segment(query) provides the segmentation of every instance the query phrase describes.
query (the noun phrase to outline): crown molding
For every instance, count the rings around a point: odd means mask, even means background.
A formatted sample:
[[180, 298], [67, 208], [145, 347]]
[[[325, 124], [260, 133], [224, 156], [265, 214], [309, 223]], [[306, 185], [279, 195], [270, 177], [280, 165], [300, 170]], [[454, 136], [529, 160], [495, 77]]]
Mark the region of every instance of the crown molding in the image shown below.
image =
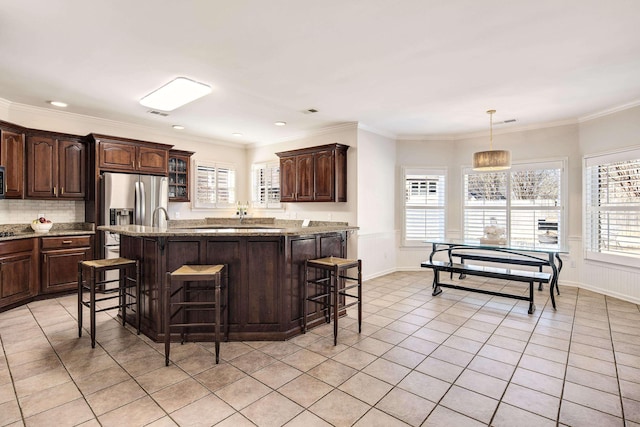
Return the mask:
[[640, 106], [640, 100], [636, 100], [629, 103], [614, 107], [598, 112], [585, 116], [578, 118], [578, 122], [581, 123], [609, 115], [617, 113], [622, 111]]
[[[135, 139], [156, 140], [160, 142], [167, 139], [219, 145], [237, 148], [242, 148], [246, 145], [237, 142], [206, 138], [186, 133], [174, 131], [163, 131], [153, 127], [107, 119], [70, 112], [11, 102], [0, 98], [0, 108], [6, 102], [10, 112], [17, 112], [28, 114], [37, 118], [43, 118], [70, 123], [82, 129], [79, 134], [83, 135], [91, 133], [104, 133], [103, 128], [114, 129], [107, 132], [122, 137], [127, 137]], [[32, 128], [33, 124], [15, 123], [23, 127]], [[53, 131], [63, 131], [60, 129], [43, 129], [39, 127], [37, 129]], [[144, 137], [137, 136], [144, 133]], [[79, 133], [65, 131], [69, 133]]]
[[398, 135], [394, 134], [394, 133], [382, 130], [375, 128], [363, 123], [359, 122], [357, 122], [358, 128], [360, 130], [368, 131], [377, 135], [396, 140], [398, 139]]
[[336, 132], [352, 130], [357, 131], [358, 126], [358, 122], [346, 122], [317, 129], [301, 131], [294, 135], [275, 140], [256, 142], [245, 145], [248, 148], [252, 148], [271, 145], [313, 137]]

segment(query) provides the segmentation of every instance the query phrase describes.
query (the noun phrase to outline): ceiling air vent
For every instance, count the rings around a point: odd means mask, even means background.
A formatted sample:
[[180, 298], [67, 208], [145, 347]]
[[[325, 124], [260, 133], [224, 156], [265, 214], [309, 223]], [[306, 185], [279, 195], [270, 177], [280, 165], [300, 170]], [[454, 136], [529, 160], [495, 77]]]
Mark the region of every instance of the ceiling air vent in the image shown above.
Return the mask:
[[164, 117], [168, 116], [169, 114], [167, 113], [154, 110], [149, 110], [148, 113], [161, 116]]

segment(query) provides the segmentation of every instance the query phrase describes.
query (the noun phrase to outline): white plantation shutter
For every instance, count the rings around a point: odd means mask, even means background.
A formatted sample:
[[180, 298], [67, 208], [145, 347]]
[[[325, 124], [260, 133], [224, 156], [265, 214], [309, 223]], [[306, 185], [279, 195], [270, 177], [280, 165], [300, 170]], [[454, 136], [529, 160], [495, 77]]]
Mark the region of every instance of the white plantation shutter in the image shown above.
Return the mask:
[[484, 228], [495, 218], [498, 226], [505, 229], [506, 237], [511, 245], [519, 245], [538, 247], [549, 247], [558, 246], [562, 241], [564, 227], [563, 214], [564, 196], [563, 192], [565, 169], [562, 161], [550, 161], [514, 165], [510, 171], [482, 173], [473, 171], [470, 167], [464, 170], [464, 195], [463, 234], [465, 239], [480, 239], [484, 234]]
[[446, 184], [446, 170], [442, 169], [416, 168], [404, 168], [405, 195], [404, 204], [404, 245], [425, 245], [425, 240], [434, 239], [443, 239], [445, 234], [445, 206]]
[[610, 262], [628, 264], [629, 257], [640, 258], [640, 148], [610, 154], [585, 157], [584, 187], [585, 213], [584, 224], [586, 258]]
[[254, 207], [267, 208], [280, 208], [280, 173], [279, 162], [272, 163], [254, 164], [252, 167], [252, 204]]
[[229, 208], [236, 204], [236, 181], [235, 176], [236, 172], [234, 166], [209, 162], [204, 162], [198, 161], [196, 165], [194, 208]]

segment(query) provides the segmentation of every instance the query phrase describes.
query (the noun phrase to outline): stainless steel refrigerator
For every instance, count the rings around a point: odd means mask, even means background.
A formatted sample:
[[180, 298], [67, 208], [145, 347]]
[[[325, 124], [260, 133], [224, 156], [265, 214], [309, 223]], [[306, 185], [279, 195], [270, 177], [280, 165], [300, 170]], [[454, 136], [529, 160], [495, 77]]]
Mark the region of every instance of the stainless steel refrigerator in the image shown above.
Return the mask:
[[[102, 177], [102, 204], [103, 208], [102, 225], [127, 225], [132, 224], [148, 226], [153, 226], [153, 214], [159, 206], [167, 210], [168, 200], [168, 185], [167, 178], [163, 176], [158, 176], [105, 172]], [[105, 231], [104, 242], [104, 258], [119, 258], [119, 235]], [[156, 225], [162, 227], [166, 227], [166, 220], [163, 212], [156, 212]]]

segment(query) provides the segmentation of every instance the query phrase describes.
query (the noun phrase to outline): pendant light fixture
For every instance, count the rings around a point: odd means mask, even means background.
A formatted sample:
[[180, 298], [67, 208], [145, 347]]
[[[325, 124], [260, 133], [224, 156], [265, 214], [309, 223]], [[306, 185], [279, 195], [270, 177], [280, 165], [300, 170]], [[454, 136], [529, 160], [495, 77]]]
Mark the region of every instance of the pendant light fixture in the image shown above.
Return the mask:
[[484, 151], [473, 153], [473, 171], [496, 171], [511, 169], [511, 155], [509, 150], [493, 150], [492, 143], [492, 117], [496, 110], [488, 110], [487, 112], [490, 116], [490, 151]]

